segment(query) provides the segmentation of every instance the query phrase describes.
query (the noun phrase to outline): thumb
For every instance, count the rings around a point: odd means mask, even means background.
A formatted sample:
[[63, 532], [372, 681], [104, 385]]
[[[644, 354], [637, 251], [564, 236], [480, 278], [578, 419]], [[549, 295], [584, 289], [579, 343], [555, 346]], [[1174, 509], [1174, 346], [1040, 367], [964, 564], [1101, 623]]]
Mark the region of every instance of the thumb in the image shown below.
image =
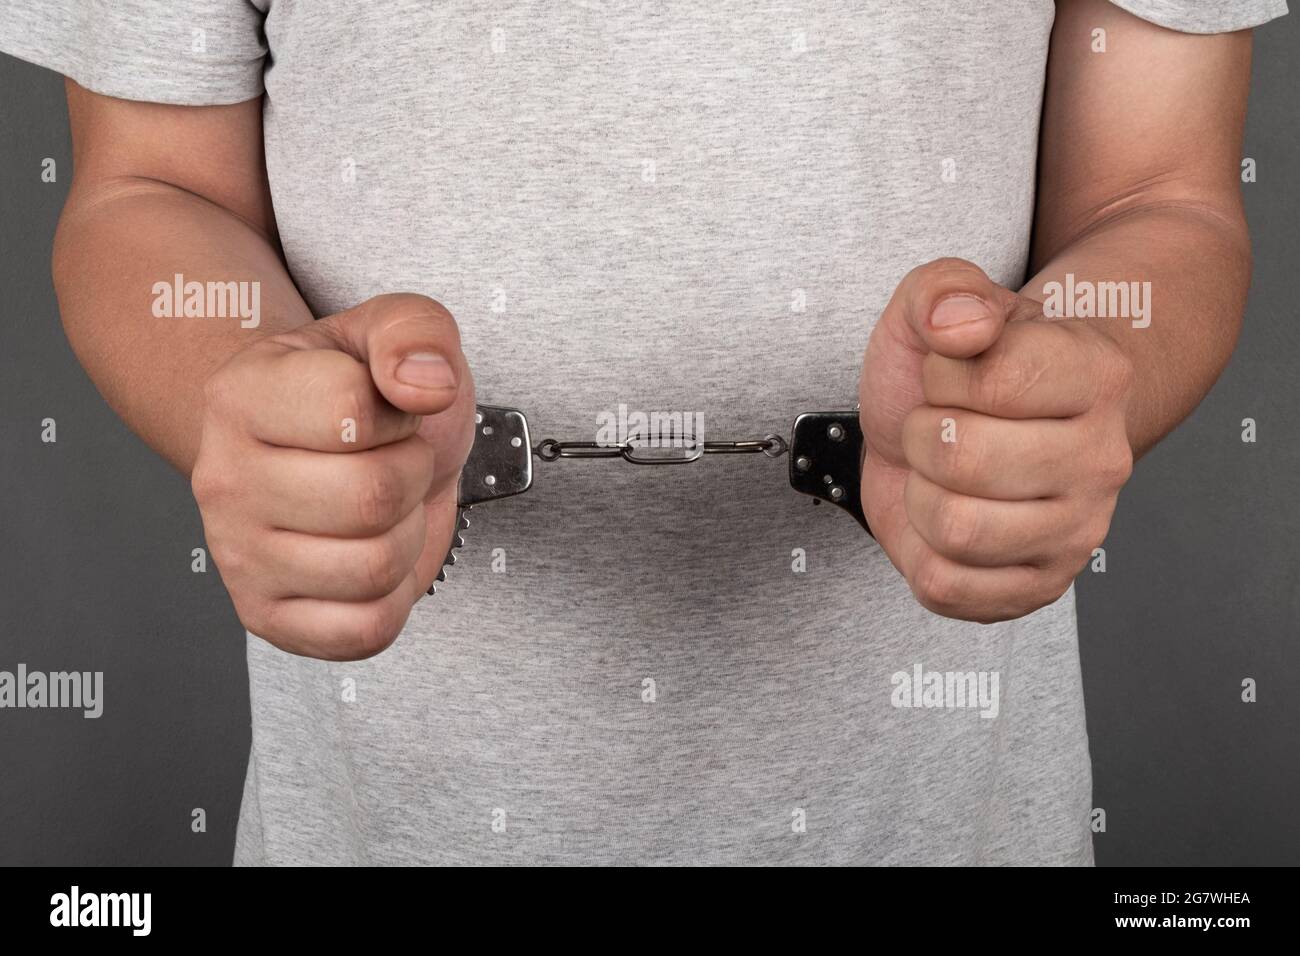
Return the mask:
[[404, 293], [375, 296], [353, 308], [324, 318], [311, 326], [312, 333], [325, 336], [331, 345], [368, 364], [375, 385], [389, 403], [407, 413], [434, 416], [450, 407], [457, 398], [461, 382], [469, 376], [456, 323], [446, 308], [426, 296]]
[[969, 358], [986, 350], [999, 338], [1017, 297], [991, 280], [978, 266], [960, 259], [943, 258], [915, 267], [902, 279], [873, 330], [866, 349], [859, 387], [860, 419], [869, 456], [902, 467], [906, 461], [902, 448], [902, 425], [909, 411], [924, 403], [922, 366], [931, 351], [953, 359]]
[[893, 337], [920, 353], [932, 352], [954, 359], [968, 358], [983, 352], [997, 341], [1018, 300], [1016, 295], [996, 283], [977, 265], [961, 259], [945, 258], [931, 262], [912, 270], [900, 284], [880, 321], [892, 325]]

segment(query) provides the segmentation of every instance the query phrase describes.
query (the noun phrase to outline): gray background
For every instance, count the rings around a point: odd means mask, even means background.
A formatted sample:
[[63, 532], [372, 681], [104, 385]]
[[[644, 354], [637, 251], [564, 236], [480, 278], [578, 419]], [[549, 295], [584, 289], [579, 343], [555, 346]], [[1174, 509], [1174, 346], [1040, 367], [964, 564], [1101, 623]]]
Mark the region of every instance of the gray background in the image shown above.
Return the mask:
[[[192, 574], [189, 551], [203, 544], [201, 525], [187, 485], [117, 420], [78, 366], [62, 334], [49, 273], [50, 244], [72, 172], [62, 79], [0, 54], [0, 407], [0, 669], [105, 671], [105, 715], [90, 721], [74, 710], [0, 710], [0, 864], [225, 864], [230, 860], [249, 737], [244, 635], [215, 572]], [[1095, 784], [1094, 805], [1106, 809], [1108, 830], [1094, 838], [1098, 864], [1300, 864], [1300, 760], [1300, 684], [1294, 652], [1300, 618], [1300, 512], [1293, 495], [1300, 459], [1295, 421], [1300, 380], [1295, 371], [1300, 210], [1292, 183], [1299, 147], [1300, 66], [1294, 57], [1300, 24], [1292, 15], [1257, 33], [1254, 87], [1245, 154], [1258, 162], [1258, 182], [1244, 187], [1256, 254], [1256, 270], [1243, 338], [1230, 368], [1195, 415], [1140, 464], [1121, 501], [1107, 546], [1108, 573], [1084, 573], [1079, 582], [1080, 633]], [[1241, 422], [1246, 416], [1258, 421], [1258, 443], [1241, 443]], [[41, 162], [50, 156], [58, 163], [57, 183], [41, 183]], [[41, 443], [40, 421], [57, 419], [58, 443]], [[1241, 703], [1241, 680], [1258, 681], [1258, 703]], [[194, 808], [207, 812], [207, 833], [190, 832]]]

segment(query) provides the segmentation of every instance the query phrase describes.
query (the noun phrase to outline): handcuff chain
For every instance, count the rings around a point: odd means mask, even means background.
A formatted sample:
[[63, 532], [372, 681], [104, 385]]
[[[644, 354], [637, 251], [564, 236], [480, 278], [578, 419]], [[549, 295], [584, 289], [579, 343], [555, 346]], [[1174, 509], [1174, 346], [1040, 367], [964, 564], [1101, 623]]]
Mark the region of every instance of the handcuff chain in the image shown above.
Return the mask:
[[762, 453], [771, 458], [778, 458], [787, 452], [788, 444], [781, 435], [769, 434], [760, 439], [733, 441], [711, 441], [697, 442], [691, 437], [677, 439], [684, 444], [643, 447], [636, 445], [639, 437], [635, 435], [625, 441], [613, 444], [573, 441], [565, 442], [550, 438], [540, 441], [533, 449], [533, 454], [544, 461], [551, 462], [562, 458], [575, 459], [596, 459], [619, 458], [634, 464], [685, 464], [696, 460], [706, 454], [729, 454]]

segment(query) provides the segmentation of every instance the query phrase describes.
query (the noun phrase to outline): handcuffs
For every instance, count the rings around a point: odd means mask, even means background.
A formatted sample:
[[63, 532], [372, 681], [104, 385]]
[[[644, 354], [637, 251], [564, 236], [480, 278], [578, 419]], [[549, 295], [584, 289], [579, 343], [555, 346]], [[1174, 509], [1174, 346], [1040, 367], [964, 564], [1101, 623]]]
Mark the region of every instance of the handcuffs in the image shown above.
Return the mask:
[[793, 423], [790, 442], [775, 433], [750, 441], [701, 441], [690, 435], [680, 435], [666, 445], [660, 437], [635, 434], [613, 445], [594, 442], [563, 442], [548, 438], [532, 446], [527, 419], [519, 409], [488, 405], [476, 405], [474, 441], [459, 480], [455, 532], [441, 571], [427, 593], [433, 595], [457, 561], [457, 550], [465, 546], [464, 533], [469, 526], [468, 513], [474, 506], [524, 493], [533, 485], [533, 456], [547, 463], [567, 459], [619, 458], [637, 465], [687, 464], [709, 454], [761, 453], [772, 459], [789, 453], [789, 483], [795, 491], [812, 497], [815, 505], [825, 500], [851, 514], [868, 534], [872, 534], [861, 507], [860, 486], [864, 450], [858, 410], [809, 412], [799, 415]]

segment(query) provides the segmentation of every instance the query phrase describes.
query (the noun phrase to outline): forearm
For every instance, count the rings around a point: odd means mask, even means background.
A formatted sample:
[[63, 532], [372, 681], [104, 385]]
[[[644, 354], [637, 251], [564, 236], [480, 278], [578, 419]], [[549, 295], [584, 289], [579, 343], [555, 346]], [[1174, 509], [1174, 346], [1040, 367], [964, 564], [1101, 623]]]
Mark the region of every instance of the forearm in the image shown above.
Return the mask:
[[[1251, 271], [1249, 241], [1240, 212], [1182, 203], [1164, 203], [1130, 208], [1095, 225], [1045, 262], [1020, 293], [1039, 302], [1050, 299], [1049, 291], [1065, 290], [1069, 284], [1076, 288], [1075, 307], [1066, 316], [1081, 318], [1115, 341], [1131, 360], [1136, 375], [1127, 414], [1128, 437], [1135, 457], [1145, 453], [1189, 414], [1210, 389], [1229, 359], [1239, 332]], [[1093, 292], [1103, 282], [1126, 282], [1131, 295], [1127, 316], [1076, 315], [1090, 287]], [[1137, 316], [1139, 302], [1146, 316]], [[1108, 296], [1095, 297], [1095, 305]]]
[[[198, 450], [204, 382], [213, 370], [254, 339], [290, 329], [313, 319], [269, 236], [226, 209], [185, 190], [155, 180], [125, 178], [72, 189], [56, 235], [53, 266], [55, 285], [65, 330], [76, 355], [104, 398], [133, 431], [187, 476]], [[172, 317], [157, 317], [155, 284], [172, 284], [179, 273], [185, 281], [259, 283], [257, 325], [236, 315], [185, 318], [184, 300], [172, 303]]]

